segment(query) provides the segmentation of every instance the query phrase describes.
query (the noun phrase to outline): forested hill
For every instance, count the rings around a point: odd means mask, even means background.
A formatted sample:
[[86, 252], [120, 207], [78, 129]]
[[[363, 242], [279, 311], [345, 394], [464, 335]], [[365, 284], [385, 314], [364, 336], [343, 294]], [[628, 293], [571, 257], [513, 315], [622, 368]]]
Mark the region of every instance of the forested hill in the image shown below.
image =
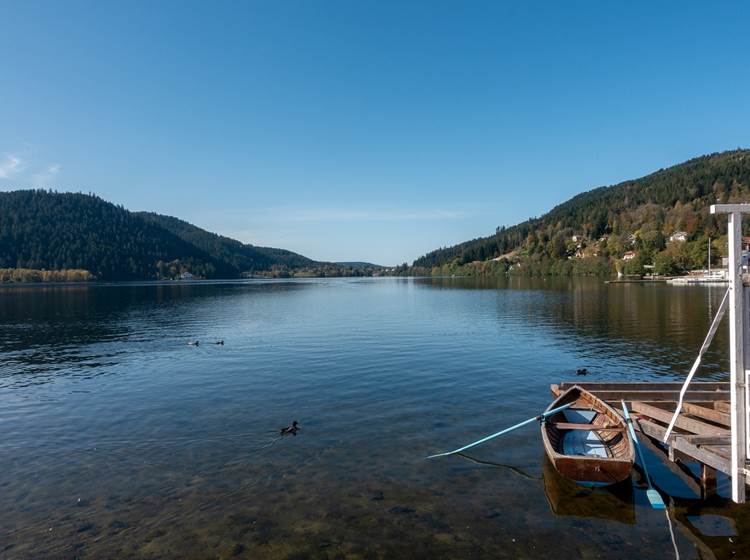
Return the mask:
[[239, 242], [207, 232], [174, 218], [134, 213], [92, 195], [34, 190], [0, 192], [0, 268], [60, 270], [78, 269], [88, 271], [98, 279], [119, 280], [174, 278], [187, 273], [204, 278], [238, 278], [242, 273], [270, 269], [275, 266], [293, 268], [299, 263], [313, 262], [288, 251], [247, 246]]
[[642, 256], [642, 262], [648, 262], [664, 251], [670, 250], [669, 258], [684, 259], [676, 264], [687, 268], [689, 257], [670, 247], [670, 237], [679, 231], [686, 234], [681, 250], [690, 249], [690, 243], [725, 233], [725, 224], [709, 214], [710, 203], [750, 202], [750, 150], [735, 150], [699, 157], [635, 180], [626, 181], [617, 185], [597, 188], [578, 195], [538, 218], [533, 218], [511, 227], [499, 227], [494, 234], [431, 252], [415, 261], [413, 266], [429, 268], [450, 265], [458, 266], [477, 261], [484, 261], [507, 255], [508, 261], [545, 262], [591, 258], [614, 262], [630, 250]]
[[167, 230], [209, 254], [231, 264], [235, 268], [240, 271], [261, 270], [268, 270], [275, 266], [285, 266], [292, 269], [312, 266], [316, 264], [313, 260], [288, 250], [262, 247], [242, 243], [236, 240], [207, 231], [177, 218], [148, 212], [139, 212], [137, 215]]

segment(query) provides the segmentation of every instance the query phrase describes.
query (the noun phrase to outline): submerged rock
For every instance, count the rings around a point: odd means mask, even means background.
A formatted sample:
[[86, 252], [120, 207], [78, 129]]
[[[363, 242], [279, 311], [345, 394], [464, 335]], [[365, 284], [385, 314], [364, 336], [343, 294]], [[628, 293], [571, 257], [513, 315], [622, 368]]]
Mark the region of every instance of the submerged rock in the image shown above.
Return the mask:
[[712, 537], [718, 537], [725, 536], [729, 537], [738, 535], [737, 528], [733, 520], [727, 517], [713, 514], [703, 514], [699, 515], [688, 515], [687, 518], [690, 522], [702, 535]]
[[94, 524], [89, 522], [81, 525], [76, 529], [76, 532], [79, 533], [86, 532], [91, 530], [94, 528]]
[[404, 514], [415, 513], [415, 510], [411, 508], [400, 506], [396, 506], [389, 509], [389, 513], [398, 514]]

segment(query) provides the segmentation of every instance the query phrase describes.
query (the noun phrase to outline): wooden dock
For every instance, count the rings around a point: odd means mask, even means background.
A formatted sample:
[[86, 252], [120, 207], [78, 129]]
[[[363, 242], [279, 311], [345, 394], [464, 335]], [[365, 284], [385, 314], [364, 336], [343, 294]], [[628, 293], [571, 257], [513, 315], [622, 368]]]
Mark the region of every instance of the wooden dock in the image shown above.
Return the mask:
[[[679, 466], [682, 473], [697, 482], [702, 496], [706, 497], [716, 491], [716, 470], [731, 476], [730, 382], [694, 382], [690, 384], [683, 401], [683, 407], [667, 444], [662, 441], [677, 404], [682, 382], [582, 382], [553, 383], [550, 388], [553, 395], [557, 396], [572, 386], [577, 385], [589, 391], [620, 411], [621, 400], [625, 400], [634, 417], [636, 428], [658, 445], [650, 445], [653, 450], [663, 451], [669, 460]], [[700, 477], [696, 477], [686, 464], [692, 460], [700, 465]]]

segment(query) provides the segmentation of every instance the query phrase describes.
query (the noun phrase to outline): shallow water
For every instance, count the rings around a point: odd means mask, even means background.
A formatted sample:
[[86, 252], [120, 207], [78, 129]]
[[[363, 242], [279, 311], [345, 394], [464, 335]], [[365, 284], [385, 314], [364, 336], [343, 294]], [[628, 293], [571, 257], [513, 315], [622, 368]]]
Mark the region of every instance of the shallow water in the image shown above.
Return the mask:
[[[587, 380], [681, 379], [688, 370], [722, 296], [722, 288], [605, 284], [597, 280], [511, 280], [436, 279], [332, 279], [303, 281], [0, 287], [0, 558], [517, 558], [590, 558], [675, 557], [666, 515], [649, 509], [642, 489], [587, 490], [560, 478], [545, 462], [537, 427], [532, 426], [477, 448], [472, 458], [452, 457], [425, 462], [424, 456], [458, 446], [538, 413], [549, 403], [549, 383], [573, 379], [579, 366], [589, 369]], [[747, 533], [750, 509], [730, 504], [720, 496], [702, 503], [665, 468], [652, 464], [658, 485], [675, 496], [672, 514], [676, 545], [682, 558], [750, 557]], [[723, 325], [699, 375], [704, 379], [726, 379], [727, 332]], [[715, 516], [724, 516], [739, 535], [701, 535], [699, 526], [719, 526]], [[278, 438], [278, 428], [296, 419], [303, 427], [296, 437]], [[719, 480], [720, 495], [727, 492], [726, 480]]]

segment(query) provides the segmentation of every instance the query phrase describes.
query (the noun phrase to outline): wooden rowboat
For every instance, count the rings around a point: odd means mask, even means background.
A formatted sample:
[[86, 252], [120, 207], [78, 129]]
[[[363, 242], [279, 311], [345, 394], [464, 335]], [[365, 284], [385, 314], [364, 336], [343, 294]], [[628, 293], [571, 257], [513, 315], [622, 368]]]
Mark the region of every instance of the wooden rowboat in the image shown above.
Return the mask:
[[586, 390], [576, 385], [570, 388], [549, 405], [548, 411], [573, 402], [571, 407], [549, 416], [542, 422], [541, 429], [545, 450], [556, 470], [566, 477], [582, 483], [613, 484], [627, 478], [632, 471], [634, 459], [634, 447], [625, 422], [614, 409]]

